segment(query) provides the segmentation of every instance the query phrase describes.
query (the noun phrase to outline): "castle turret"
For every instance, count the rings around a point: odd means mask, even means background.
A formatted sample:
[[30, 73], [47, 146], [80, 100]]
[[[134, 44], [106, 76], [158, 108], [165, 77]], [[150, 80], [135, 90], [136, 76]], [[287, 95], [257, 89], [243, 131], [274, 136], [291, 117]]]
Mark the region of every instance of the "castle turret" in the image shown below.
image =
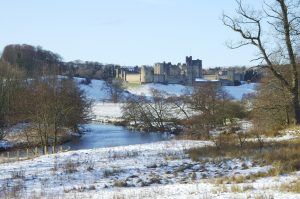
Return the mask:
[[193, 84], [196, 78], [201, 78], [203, 77], [202, 68], [202, 60], [196, 59], [198, 60], [193, 60], [191, 55], [186, 57], [187, 73], [187, 78], [188, 84]]
[[149, 83], [153, 82], [153, 76], [151, 68], [145, 66], [141, 66], [141, 74], [140, 72], [141, 83]]

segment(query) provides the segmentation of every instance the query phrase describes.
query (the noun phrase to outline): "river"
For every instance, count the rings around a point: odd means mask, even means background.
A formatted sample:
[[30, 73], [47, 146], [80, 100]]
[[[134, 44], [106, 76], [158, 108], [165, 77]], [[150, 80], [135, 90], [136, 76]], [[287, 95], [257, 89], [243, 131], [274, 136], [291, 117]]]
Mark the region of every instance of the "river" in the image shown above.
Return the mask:
[[84, 125], [83, 126], [87, 131], [80, 137], [73, 138], [70, 142], [64, 144], [63, 147], [70, 147], [71, 150], [88, 149], [108, 147], [118, 146], [122, 146], [136, 144], [140, 144], [166, 140], [170, 138], [167, 134], [157, 133], [143, 133], [139, 132], [131, 131], [124, 127], [105, 124], [92, 123]]

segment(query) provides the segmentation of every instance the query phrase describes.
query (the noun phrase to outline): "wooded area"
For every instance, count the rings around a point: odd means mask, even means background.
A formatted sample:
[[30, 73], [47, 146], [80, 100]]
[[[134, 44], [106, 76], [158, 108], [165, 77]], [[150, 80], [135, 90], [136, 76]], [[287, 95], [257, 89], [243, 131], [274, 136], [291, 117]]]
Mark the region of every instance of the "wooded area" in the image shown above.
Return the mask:
[[88, 114], [90, 103], [85, 97], [83, 91], [81, 91], [73, 80], [59, 76], [60, 72], [60, 56], [50, 51], [43, 50], [39, 47], [36, 48], [28, 45], [10, 45], [5, 48], [0, 61], [0, 119], [0, 139], [3, 139], [5, 135], [4, 129], [21, 122], [30, 123], [30, 128], [26, 130], [26, 138], [29, 145], [36, 145], [47, 146], [51, 144], [55, 146], [60, 142], [59, 138], [64, 137], [70, 131], [79, 133], [78, 125], [83, 123], [89, 119]]

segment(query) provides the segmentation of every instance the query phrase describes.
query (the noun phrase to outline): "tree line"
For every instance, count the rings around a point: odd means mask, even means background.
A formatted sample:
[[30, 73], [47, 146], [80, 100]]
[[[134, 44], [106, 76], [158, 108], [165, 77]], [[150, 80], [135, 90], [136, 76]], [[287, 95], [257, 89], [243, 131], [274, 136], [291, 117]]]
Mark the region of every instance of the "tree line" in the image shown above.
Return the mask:
[[40, 46], [35, 46], [24, 44], [13, 44], [5, 46], [2, 53], [1, 59], [19, 68], [26, 73], [24, 75], [29, 77], [38, 76], [43, 73], [54, 72], [61, 75], [72, 77], [79, 77], [93, 79], [101, 79], [105, 80], [113, 78], [115, 75], [115, 69], [121, 67], [114, 64], [104, 64], [97, 62], [76, 60], [74, 61], [64, 62], [62, 58], [59, 54], [44, 49]]
[[13, 45], [5, 47], [0, 62], [0, 140], [6, 136], [6, 129], [18, 123], [26, 123], [30, 124], [30, 128], [26, 129], [24, 136], [29, 145], [41, 145], [45, 146], [52, 145], [56, 146], [69, 132], [79, 132], [79, 125], [86, 122], [89, 118], [88, 111], [89, 113], [90, 102], [72, 79], [59, 76], [60, 72], [60, 56], [49, 51], [43, 50], [39, 47], [34, 47], [26, 45]]

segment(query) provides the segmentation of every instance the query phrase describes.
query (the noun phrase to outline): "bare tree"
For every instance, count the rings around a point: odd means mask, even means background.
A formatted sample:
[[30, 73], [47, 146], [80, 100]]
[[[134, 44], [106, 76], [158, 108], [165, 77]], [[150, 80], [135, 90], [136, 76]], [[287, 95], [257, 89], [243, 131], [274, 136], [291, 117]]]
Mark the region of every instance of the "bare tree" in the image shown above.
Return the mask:
[[174, 115], [175, 112], [172, 110], [174, 107], [172, 102], [171, 104], [168, 98], [169, 95], [165, 92], [154, 89], [151, 92], [151, 97], [139, 96], [128, 96], [125, 103], [123, 104], [122, 109], [123, 118], [127, 121], [134, 122], [134, 126], [149, 131], [153, 131], [153, 130], [162, 132], [170, 129], [176, 126], [172, 120], [175, 116]]
[[159, 131], [163, 131], [166, 130], [165, 124], [168, 120], [169, 122], [171, 117], [172, 117], [171, 110], [169, 103], [167, 103], [167, 93], [154, 89], [151, 90], [152, 101], [149, 103], [145, 104], [148, 112], [151, 116], [155, 125], [158, 129]]
[[244, 108], [240, 102], [233, 101], [231, 96], [218, 84], [212, 84], [204, 84], [195, 88], [192, 94], [187, 102], [190, 109], [193, 110], [193, 115], [186, 121], [187, 123], [188, 131], [191, 131], [197, 137], [210, 137], [210, 131], [216, 128], [227, 126], [235, 126], [236, 119], [241, 119], [245, 117], [245, 113]]
[[126, 98], [126, 102], [122, 105], [122, 114], [125, 121], [130, 122], [134, 122], [134, 127], [146, 130], [154, 130], [155, 128], [153, 124], [153, 116], [149, 110], [147, 106], [148, 103], [152, 103], [144, 96], [137, 96], [139, 97], [133, 96], [129, 96]]
[[[254, 125], [260, 127], [261, 132], [267, 131], [271, 131], [279, 129], [287, 125], [291, 124], [293, 114], [291, 97], [288, 90], [284, 87], [280, 81], [272, 75], [270, 73], [265, 73], [264, 78], [262, 78], [261, 83], [258, 87], [258, 91], [256, 94], [255, 98], [251, 100], [252, 102], [252, 107], [251, 114], [255, 122]], [[286, 76], [289, 74], [282, 73]]]
[[35, 133], [29, 132], [27, 134], [28, 143], [36, 144], [38, 143], [43, 146], [47, 146], [52, 143], [55, 147], [59, 142], [59, 138], [64, 137], [66, 129], [67, 128], [74, 132], [78, 132], [78, 125], [84, 123], [89, 119], [88, 114], [90, 103], [85, 97], [83, 92], [77, 86], [74, 81], [69, 79], [63, 80], [57, 78], [57, 76], [49, 76], [41, 78], [33, 79], [26, 88], [27, 94], [23, 99], [25, 106], [24, 111], [26, 114], [27, 120], [32, 123], [32, 127]]
[[183, 115], [186, 120], [190, 119], [191, 114], [188, 106], [188, 102], [190, 98], [190, 96], [183, 95], [181, 96], [171, 96], [167, 98], [167, 103], [169, 103], [174, 112], [178, 115], [178, 116]]
[[[222, 20], [225, 26], [236, 32], [241, 36], [241, 40], [236, 43], [230, 43], [228, 46], [233, 49], [249, 45], [254, 46], [258, 51], [258, 55], [254, 60], [259, 61], [275, 76], [290, 93], [292, 101], [293, 112], [295, 120], [295, 124], [300, 124], [299, 87], [299, 66], [297, 60], [296, 47], [299, 46], [300, 38], [300, 0], [275, 0], [273, 5], [264, 2], [263, 7], [260, 11], [251, 9], [251, 8], [244, 5], [242, 0], [236, 0], [237, 6], [237, 17], [233, 17], [223, 14]], [[286, 77], [279, 71], [277, 65], [288, 64], [284, 67], [291, 71], [291, 76]], [[272, 32], [267, 32], [268, 30], [272, 30]]]
[[114, 80], [109, 80], [105, 81], [105, 86], [106, 84], [105, 90], [107, 90], [113, 103], [117, 103], [121, 98], [124, 90], [123, 83], [121, 80], [113, 79]]

